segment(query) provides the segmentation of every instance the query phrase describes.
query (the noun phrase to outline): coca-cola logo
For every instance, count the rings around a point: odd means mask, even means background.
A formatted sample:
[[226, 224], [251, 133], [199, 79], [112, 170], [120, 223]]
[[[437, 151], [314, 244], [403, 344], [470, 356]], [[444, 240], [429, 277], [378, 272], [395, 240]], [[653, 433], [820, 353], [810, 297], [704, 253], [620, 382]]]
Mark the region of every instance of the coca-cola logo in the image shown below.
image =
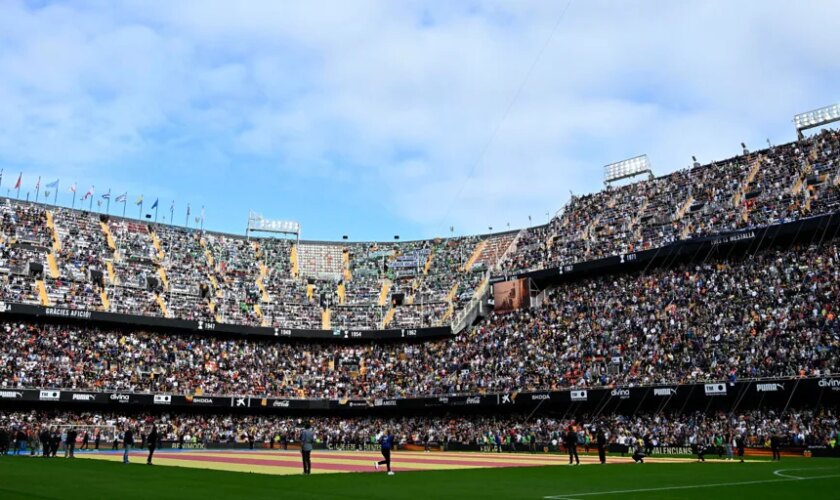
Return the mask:
[[286, 408], [290, 407], [290, 401], [288, 400], [276, 400], [272, 403], [272, 407], [275, 407]]
[[468, 405], [478, 405], [482, 402], [479, 396], [474, 396], [476, 397], [469, 397], [465, 400], [465, 404]]

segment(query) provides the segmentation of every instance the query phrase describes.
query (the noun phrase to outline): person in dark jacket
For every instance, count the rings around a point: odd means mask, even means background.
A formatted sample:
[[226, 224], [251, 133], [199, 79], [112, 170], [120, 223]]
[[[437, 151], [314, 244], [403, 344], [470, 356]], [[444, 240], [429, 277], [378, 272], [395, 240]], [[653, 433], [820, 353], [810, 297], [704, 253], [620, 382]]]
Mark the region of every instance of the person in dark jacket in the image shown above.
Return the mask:
[[49, 431], [46, 427], [42, 427], [39, 434], [39, 438], [41, 443], [42, 449], [42, 457], [46, 458], [50, 456], [51, 446], [51, 436]]
[[603, 429], [599, 428], [596, 435], [596, 443], [598, 451], [599, 460], [601, 464], [606, 464], [606, 447], [607, 441], [605, 433]]
[[379, 470], [380, 465], [386, 465], [388, 475], [394, 475], [394, 473], [391, 469], [391, 454], [394, 444], [394, 436], [387, 429], [380, 438], [379, 441], [381, 448], [381, 452], [383, 456], [383, 460], [374, 463], [376, 470]]
[[306, 422], [300, 436], [302, 460], [303, 464], [304, 474], [308, 476], [311, 472], [311, 455], [315, 441], [315, 434], [309, 422]]
[[569, 456], [569, 465], [579, 465], [580, 463], [577, 450], [578, 440], [578, 436], [573, 427], [570, 426], [565, 436], [565, 443]]
[[781, 460], [780, 453], [780, 438], [777, 432], [774, 431], [771, 437], [770, 442], [772, 454], [772, 460], [779, 461]]
[[735, 440], [736, 442], [737, 454], [742, 464], [744, 462], [745, 446], [745, 439], [743, 435], [738, 435]]
[[59, 449], [61, 441], [61, 433], [55, 428], [53, 428], [51, 436], [51, 457], [55, 457]]
[[94, 449], [98, 451], [99, 449], [101, 438], [101, 436], [100, 431], [97, 431], [94, 440]]
[[158, 440], [158, 435], [156, 425], [153, 424], [151, 430], [148, 435], [146, 439], [148, 445], [149, 455], [148, 453], [147, 464], [152, 466], [152, 460], [153, 454], [157, 446]]
[[67, 433], [65, 443], [66, 448], [67, 452], [67, 456], [70, 458], [74, 458], [74, 454], [77, 436], [77, 432], [74, 428], [70, 428]]
[[124, 434], [123, 440], [124, 448], [123, 463], [128, 465], [129, 461], [129, 453], [131, 448], [134, 444], [133, 433], [131, 427], [127, 427]]
[[85, 431], [85, 432], [82, 439], [82, 444], [80, 448], [82, 450], [87, 450], [89, 446], [90, 437], [88, 431]]

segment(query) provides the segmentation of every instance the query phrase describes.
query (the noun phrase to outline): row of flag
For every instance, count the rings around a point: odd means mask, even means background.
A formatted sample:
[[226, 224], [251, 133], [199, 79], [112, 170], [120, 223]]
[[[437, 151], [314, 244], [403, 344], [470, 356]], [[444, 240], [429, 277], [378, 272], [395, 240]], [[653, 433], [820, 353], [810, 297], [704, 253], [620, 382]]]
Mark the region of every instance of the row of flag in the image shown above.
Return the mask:
[[[53, 193], [55, 205], [57, 203], [57, 198], [60, 184], [60, 180], [56, 179], [55, 181], [45, 184], [44, 196], [47, 200]], [[90, 200], [90, 210], [92, 206], [95, 196], [95, 186], [91, 185], [89, 189], [84, 193], [81, 199], [83, 201]], [[110, 214], [110, 203], [112, 196], [110, 188], [107, 192], [102, 194], [97, 202], [97, 206], [101, 206], [103, 199], [107, 204], [107, 210]], [[126, 206], [128, 202], [128, 191], [114, 197], [115, 203], [123, 203], [123, 216], [125, 216]], [[134, 201], [135, 205], [139, 207], [138, 218], [141, 218], [145, 200], [142, 194]], [[71, 208], [75, 208], [75, 204], [77, 193], [77, 184], [75, 181], [68, 189], [68, 193], [73, 193], [73, 200]], [[156, 198], [149, 209], [155, 211], [154, 220], [158, 220], [159, 198]], [[22, 171], [18, 177], [13, 189], [17, 190], [18, 199], [20, 196], [20, 190], [22, 186]], [[205, 215], [205, 210], [202, 206], [200, 216], [195, 216], [195, 223], [199, 224], [203, 227]], [[35, 186], [36, 196], [35, 201], [37, 202], [40, 195], [41, 181], [41, 177], [39, 176]], [[173, 200], [170, 206], [170, 222], [174, 223], [175, 200]], [[186, 224], [189, 225], [189, 220], [191, 213], [191, 207], [188, 202], [186, 209]], [[0, 170], [0, 185], [2, 185], [3, 170]], [[146, 217], [151, 219], [151, 214], [147, 214]]]

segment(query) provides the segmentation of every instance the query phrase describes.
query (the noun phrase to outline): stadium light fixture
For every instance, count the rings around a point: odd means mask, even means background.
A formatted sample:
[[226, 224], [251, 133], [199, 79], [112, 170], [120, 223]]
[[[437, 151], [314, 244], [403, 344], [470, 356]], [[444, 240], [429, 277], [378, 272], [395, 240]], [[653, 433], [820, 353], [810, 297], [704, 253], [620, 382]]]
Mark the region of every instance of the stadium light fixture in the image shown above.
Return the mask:
[[605, 174], [605, 185], [609, 185], [612, 182], [623, 179], [634, 177], [646, 173], [651, 177], [653, 176], [648, 156], [645, 154], [606, 165], [604, 168]]
[[822, 108], [795, 115], [793, 119], [798, 135], [802, 137], [801, 131], [817, 127], [840, 120], [840, 104], [834, 104]]

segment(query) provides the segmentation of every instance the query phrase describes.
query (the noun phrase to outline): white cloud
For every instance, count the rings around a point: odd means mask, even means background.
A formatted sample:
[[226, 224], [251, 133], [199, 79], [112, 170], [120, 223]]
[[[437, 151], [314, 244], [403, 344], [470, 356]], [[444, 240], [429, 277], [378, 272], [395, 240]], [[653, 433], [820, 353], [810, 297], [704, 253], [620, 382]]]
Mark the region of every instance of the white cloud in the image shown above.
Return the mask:
[[602, 164], [647, 152], [659, 174], [687, 165], [692, 153], [707, 161], [736, 153], [741, 139], [758, 148], [768, 136], [775, 142], [793, 138], [789, 117], [795, 112], [836, 101], [840, 64], [835, 53], [840, 37], [840, 7], [832, 2], [653, 2], [573, 1], [530, 76], [522, 83], [534, 59], [548, 39], [565, 2], [432, 3], [412, 2], [238, 2], [184, 0], [176, 2], [68, 2], [33, 10], [8, 1], [0, 7], [0, 160], [54, 173], [92, 173], [151, 154], [176, 157], [196, 174], [209, 156], [215, 168], [233, 172], [250, 163], [273, 166], [277, 174], [343, 184], [352, 197], [357, 183], [380, 186], [382, 210], [393, 210], [408, 223], [419, 224], [427, 235], [444, 233], [450, 224], [466, 232], [526, 223], [529, 213], [536, 220], [560, 207], [571, 189], [578, 193], [599, 189]]

